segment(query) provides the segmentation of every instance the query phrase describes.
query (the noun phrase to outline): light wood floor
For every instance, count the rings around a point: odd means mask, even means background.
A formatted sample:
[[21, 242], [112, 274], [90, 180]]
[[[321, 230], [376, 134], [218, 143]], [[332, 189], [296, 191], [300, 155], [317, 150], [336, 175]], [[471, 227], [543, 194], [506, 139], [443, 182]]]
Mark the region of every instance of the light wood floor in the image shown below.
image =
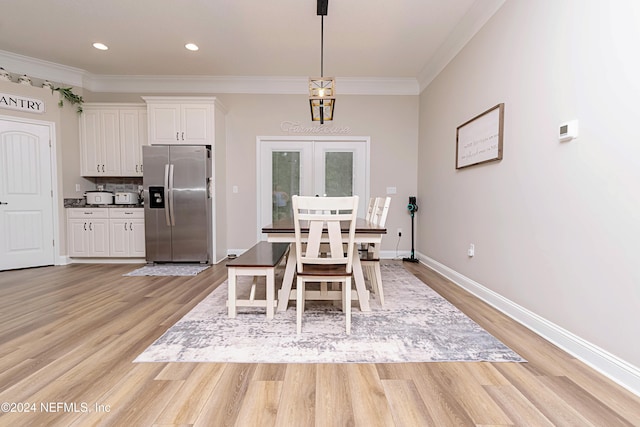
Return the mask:
[[640, 399], [457, 287], [425, 267], [410, 264], [406, 267], [499, 339], [526, 358], [529, 363], [455, 363], [284, 365], [273, 364], [135, 363], [131, 361], [226, 278], [225, 265], [217, 265], [194, 277], [121, 277], [138, 265], [75, 265], [0, 272], [0, 402], [10, 402], [10, 409], [23, 412], [0, 414], [0, 426], [80, 426], [101, 425], [134, 426], [236, 425], [241, 426], [490, 426], [503, 425], [534, 426], [640, 426]]

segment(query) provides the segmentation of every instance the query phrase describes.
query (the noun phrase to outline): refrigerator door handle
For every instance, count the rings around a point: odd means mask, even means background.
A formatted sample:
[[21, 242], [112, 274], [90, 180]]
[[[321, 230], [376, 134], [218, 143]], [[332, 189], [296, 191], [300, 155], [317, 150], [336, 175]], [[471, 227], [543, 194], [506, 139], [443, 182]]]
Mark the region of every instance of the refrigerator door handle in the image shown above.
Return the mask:
[[165, 164], [164, 183], [164, 187], [165, 215], [166, 225], [171, 226], [170, 218], [169, 205], [169, 164]]
[[175, 226], [174, 200], [174, 165], [170, 163], [169, 168], [169, 180], [170, 194], [169, 207], [171, 222], [171, 226]]

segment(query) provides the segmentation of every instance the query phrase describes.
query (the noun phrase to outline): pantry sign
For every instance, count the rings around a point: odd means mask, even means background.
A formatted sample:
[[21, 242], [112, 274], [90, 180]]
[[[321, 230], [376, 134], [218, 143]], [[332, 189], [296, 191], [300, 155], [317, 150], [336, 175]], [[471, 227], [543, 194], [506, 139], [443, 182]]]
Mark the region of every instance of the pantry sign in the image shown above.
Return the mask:
[[0, 93], [0, 108], [15, 110], [26, 112], [37, 113], [45, 113], [45, 104], [43, 100], [36, 99], [32, 98], [28, 98], [17, 95], [6, 94], [4, 93]]

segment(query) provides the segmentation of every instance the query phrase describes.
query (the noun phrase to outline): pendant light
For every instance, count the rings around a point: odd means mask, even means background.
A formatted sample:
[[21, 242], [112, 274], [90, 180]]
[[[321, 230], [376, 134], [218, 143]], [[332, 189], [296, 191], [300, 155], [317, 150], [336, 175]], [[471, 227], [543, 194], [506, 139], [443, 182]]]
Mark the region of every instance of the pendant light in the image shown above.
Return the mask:
[[335, 101], [335, 77], [324, 77], [323, 72], [323, 60], [324, 18], [327, 14], [328, 8], [328, 0], [317, 0], [317, 15], [321, 16], [321, 70], [320, 77], [313, 78], [309, 78], [309, 99], [312, 121], [319, 121], [321, 125], [326, 121], [333, 120]]

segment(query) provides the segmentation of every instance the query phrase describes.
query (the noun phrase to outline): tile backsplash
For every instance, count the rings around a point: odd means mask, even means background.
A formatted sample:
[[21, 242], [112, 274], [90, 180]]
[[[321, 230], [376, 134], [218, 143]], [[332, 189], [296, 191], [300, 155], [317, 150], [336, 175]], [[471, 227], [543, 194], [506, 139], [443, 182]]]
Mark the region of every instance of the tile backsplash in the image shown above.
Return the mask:
[[142, 186], [144, 180], [140, 177], [99, 177], [95, 179], [96, 190], [100, 184], [103, 186], [105, 191], [116, 192], [139, 192], [139, 186]]

